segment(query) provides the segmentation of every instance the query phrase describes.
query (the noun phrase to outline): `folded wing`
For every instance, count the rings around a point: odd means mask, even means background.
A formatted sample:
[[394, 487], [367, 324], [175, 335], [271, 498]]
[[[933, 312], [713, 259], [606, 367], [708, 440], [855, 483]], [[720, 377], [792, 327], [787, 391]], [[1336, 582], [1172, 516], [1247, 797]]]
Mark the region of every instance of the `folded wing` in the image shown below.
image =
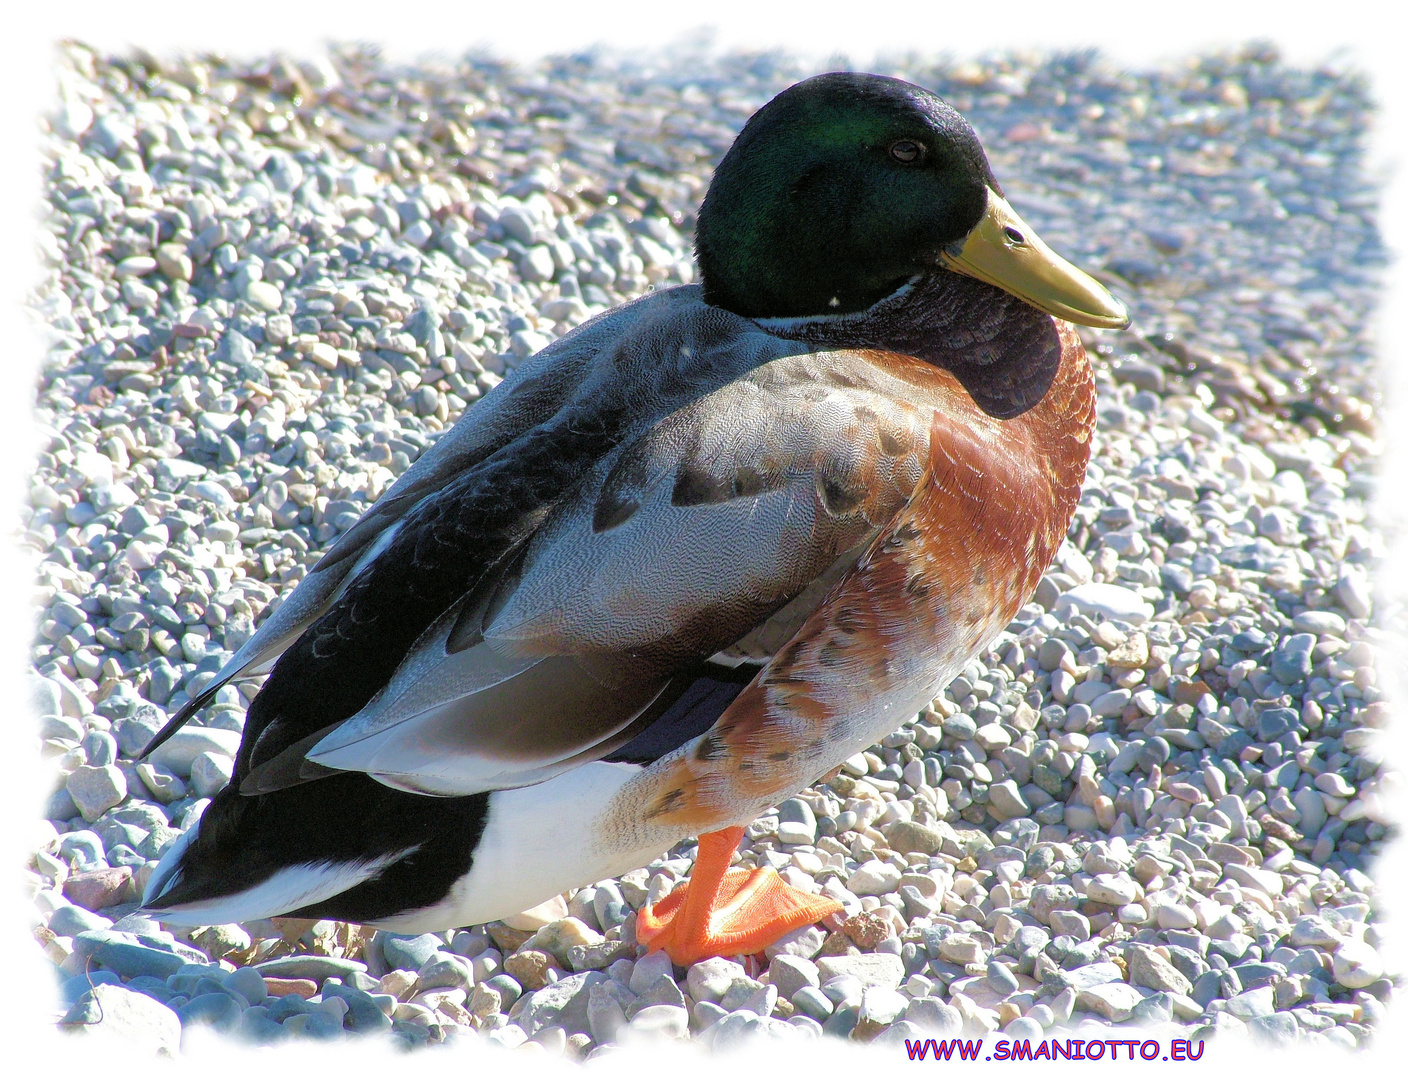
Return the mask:
[[814, 353], [692, 299], [658, 302], [584, 362], [568, 349], [560, 362], [577, 366], [564, 392], [550, 355], [526, 365], [518, 387], [542, 385], [539, 418], [495, 449], [489, 438], [443, 440], [419, 481], [399, 486], [363, 520], [385, 524], [349, 534], [314, 570], [332, 584], [306, 584], [266, 627], [265, 656], [285, 647], [248, 720], [234, 780], [246, 794], [265, 794], [337, 771], [361, 771], [392, 787], [425, 794], [462, 795], [531, 784], [621, 749], [665, 746], [662, 724], [683, 731], [707, 711], [706, 696], [731, 696], [699, 673], [710, 656], [729, 663], [764, 658], [793, 632], [913, 493], [928, 454], [927, 364], [888, 365], [865, 353]]

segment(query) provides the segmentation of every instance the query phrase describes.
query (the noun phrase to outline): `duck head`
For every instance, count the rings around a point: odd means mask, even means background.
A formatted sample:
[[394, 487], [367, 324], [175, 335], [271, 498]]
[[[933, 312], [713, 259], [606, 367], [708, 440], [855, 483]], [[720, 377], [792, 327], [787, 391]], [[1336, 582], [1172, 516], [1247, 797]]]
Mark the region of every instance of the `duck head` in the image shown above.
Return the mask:
[[1007, 204], [976, 135], [964, 118], [935, 94], [895, 78], [838, 71], [806, 79], [778, 95], [751, 117], [718, 167], [698, 216], [696, 248], [706, 301], [753, 319], [861, 312], [917, 275], [951, 271], [978, 278], [1064, 320], [1113, 329], [1129, 324], [1126, 309], [1097, 282], [1050, 250]]

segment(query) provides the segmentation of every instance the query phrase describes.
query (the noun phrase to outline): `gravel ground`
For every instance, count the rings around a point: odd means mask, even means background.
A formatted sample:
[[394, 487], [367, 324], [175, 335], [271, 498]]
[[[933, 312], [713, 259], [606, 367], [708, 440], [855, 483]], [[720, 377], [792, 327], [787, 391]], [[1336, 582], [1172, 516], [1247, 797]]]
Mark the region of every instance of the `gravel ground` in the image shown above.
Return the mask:
[[65, 1030], [109, 1030], [167, 1053], [204, 1027], [262, 1044], [381, 1032], [409, 1047], [481, 1039], [595, 1057], [649, 1038], [689, 1038], [720, 1049], [756, 1034], [897, 1044], [916, 1036], [1101, 1038], [1118, 1024], [1193, 1041], [1240, 1032], [1273, 1044], [1365, 1046], [1399, 977], [1381, 959], [1374, 862], [1390, 835], [1377, 656], [1404, 616], [1373, 593], [1383, 542], [1366, 512], [1381, 444], [1366, 331], [1384, 258], [1361, 158], [1370, 112], [1364, 83], [1344, 71], [1291, 69], [1265, 48], [1192, 59], [1170, 71], [1121, 74], [1093, 55], [897, 61], [886, 70], [939, 91], [973, 120], [1012, 202], [1052, 246], [1114, 287], [1135, 316], [1129, 331], [1086, 336], [1099, 371], [1100, 427], [1077, 519], [1032, 603], [918, 718], [751, 826], [740, 857], [841, 900], [846, 913], [756, 956], [678, 967], [636, 956], [632, 913], [689, 873], [692, 841], [620, 879], [600, 882], [505, 922], [410, 938], [344, 924], [285, 920], [172, 931], [132, 913], [157, 859], [227, 780], [255, 679], [222, 689], [215, 706], [142, 765], [130, 759], [171, 712], [198, 691], [335, 538], [505, 371], [590, 315], [654, 288], [691, 281], [693, 216], [715, 163], [752, 110], [810, 70], [783, 55], [560, 58], [526, 69], [485, 62], [393, 68], [352, 49], [315, 63], [101, 56], [73, 44], [60, 70], [61, 105], [46, 121], [49, 277], [30, 305], [48, 345], [36, 406], [47, 444], [35, 465], [20, 537], [38, 560], [33, 676], [38, 755], [57, 772], [26, 868], [37, 945], [54, 964]]

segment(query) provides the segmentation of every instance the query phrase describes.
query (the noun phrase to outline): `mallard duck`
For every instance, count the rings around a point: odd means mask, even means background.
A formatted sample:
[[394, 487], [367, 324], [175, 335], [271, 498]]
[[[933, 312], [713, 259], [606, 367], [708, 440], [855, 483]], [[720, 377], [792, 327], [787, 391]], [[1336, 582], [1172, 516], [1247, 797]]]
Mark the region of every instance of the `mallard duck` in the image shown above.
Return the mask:
[[176, 715], [155, 746], [237, 676], [269, 672], [248, 716], [232, 779], [151, 875], [144, 908], [172, 924], [215, 924], [288, 914], [421, 932], [506, 918], [567, 890], [636, 868], [691, 835], [700, 839], [691, 879], [637, 918], [637, 939], [681, 962], [751, 952], [838, 909], [834, 901], [786, 886], [773, 871], [728, 868], [745, 824], [915, 715], [1028, 600], [1066, 530], [1084, 478], [1094, 414], [1092, 373], [1072, 324], [1123, 327], [1126, 310], [1099, 284], [1051, 252], [1007, 204], [971, 126], [938, 96], [892, 77], [832, 72], [792, 85], [752, 116], [720, 164], [697, 217], [699, 283], [655, 292], [590, 320], [528, 359], [435, 444], [332, 548], [200, 696]]

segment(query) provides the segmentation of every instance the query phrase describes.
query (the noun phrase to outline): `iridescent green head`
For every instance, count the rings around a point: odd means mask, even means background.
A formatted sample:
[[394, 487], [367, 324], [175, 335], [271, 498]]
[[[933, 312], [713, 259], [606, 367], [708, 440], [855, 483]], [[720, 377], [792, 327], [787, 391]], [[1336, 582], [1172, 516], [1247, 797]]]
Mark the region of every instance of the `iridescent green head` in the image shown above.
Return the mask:
[[979, 278], [1061, 318], [1107, 328], [1127, 325], [1126, 309], [1095, 281], [1050, 251], [1006, 203], [974, 131], [961, 115], [934, 94], [901, 80], [869, 74], [841, 72], [819, 75], [788, 88], [751, 117], [720, 164], [699, 212], [695, 247], [707, 301], [753, 319], [861, 312], [918, 274], [956, 272]]
[[916, 274], [937, 267], [942, 248], [966, 237], [986, 211], [988, 189], [997, 187], [980, 142], [964, 118], [934, 94], [895, 78], [836, 71], [790, 86], [751, 117], [718, 167], [699, 214], [696, 247], [707, 300], [750, 318], [861, 311]]

